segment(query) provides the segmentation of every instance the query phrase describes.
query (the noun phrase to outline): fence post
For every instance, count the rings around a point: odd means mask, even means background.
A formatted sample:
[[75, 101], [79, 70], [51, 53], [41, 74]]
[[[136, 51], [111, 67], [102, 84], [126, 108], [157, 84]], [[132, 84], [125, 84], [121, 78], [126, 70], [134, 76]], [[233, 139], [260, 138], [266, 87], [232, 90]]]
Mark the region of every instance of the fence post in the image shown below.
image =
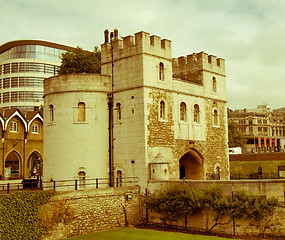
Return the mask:
[[[148, 213], [148, 208], [146, 205], [146, 223], [147, 225], [149, 220]], [[145, 195], [147, 199], [148, 193], [148, 191], [146, 187], [145, 191], [146, 189]]]
[[7, 184], [7, 194], [9, 194], [9, 188], [10, 184], [8, 182]]
[[98, 178], [96, 178], [96, 188], [98, 188]]
[[[232, 221], [233, 219], [233, 234], [235, 237], [235, 231], [236, 233], [235, 229], [236, 231], [235, 226], [235, 220], [234, 215]], [[232, 200], [234, 196], [234, 193], [232, 190]]]
[[75, 179], [75, 190], [77, 190], [77, 179]]
[[57, 189], [56, 188], [56, 182], [57, 181], [53, 180], [53, 190]]

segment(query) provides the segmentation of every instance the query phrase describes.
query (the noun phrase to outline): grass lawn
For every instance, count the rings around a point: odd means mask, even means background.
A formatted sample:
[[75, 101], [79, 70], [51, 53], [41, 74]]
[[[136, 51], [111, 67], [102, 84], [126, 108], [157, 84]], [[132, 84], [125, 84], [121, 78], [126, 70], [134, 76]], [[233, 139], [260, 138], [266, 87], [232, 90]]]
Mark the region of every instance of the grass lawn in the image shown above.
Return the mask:
[[152, 230], [139, 229], [131, 228], [122, 228], [118, 229], [107, 231], [93, 233], [76, 237], [68, 238], [70, 240], [126, 240], [177, 240], [175, 239], [184, 240], [230, 240], [227, 238], [222, 238], [211, 236], [207, 236], [195, 235], [173, 232], [163, 232]]

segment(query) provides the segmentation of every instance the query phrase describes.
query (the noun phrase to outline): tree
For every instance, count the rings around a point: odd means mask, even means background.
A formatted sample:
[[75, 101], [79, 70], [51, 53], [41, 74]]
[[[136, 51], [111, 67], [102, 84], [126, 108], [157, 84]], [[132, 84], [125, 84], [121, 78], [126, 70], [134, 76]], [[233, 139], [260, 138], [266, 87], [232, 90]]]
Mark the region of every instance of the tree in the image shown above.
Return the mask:
[[165, 188], [158, 192], [150, 195], [145, 199], [146, 207], [155, 211], [162, 214], [162, 219], [165, 224], [167, 220], [172, 220], [176, 219], [180, 217], [184, 217], [185, 223], [185, 227], [187, 230], [187, 219], [188, 215], [194, 214], [197, 210], [204, 208], [204, 192], [200, 189], [192, 189], [190, 185], [186, 183], [180, 182], [182, 183], [175, 183], [167, 185]]
[[241, 190], [232, 193], [228, 195], [223, 195], [222, 192], [221, 186], [214, 184], [205, 189], [195, 188], [191, 187], [191, 185], [185, 182], [183, 182], [170, 184], [153, 194], [148, 195], [145, 200], [146, 209], [151, 209], [161, 214], [165, 225], [167, 220], [170, 220], [178, 219], [184, 216], [185, 226], [187, 230], [187, 217], [202, 209], [206, 209], [209, 218], [209, 211], [213, 212], [213, 220], [211, 226], [207, 227], [209, 223], [207, 218], [206, 228], [208, 233], [217, 226], [226, 225], [232, 222], [233, 226], [233, 233], [235, 236], [235, 221], [239, 219], [244, 219], [256, 223], [257, 227], [265, 234], [265, 231], [271, 229], [271, 230], [278, 229], [279, 225], [278, 220], [274, 218], [274, 213], [278, 205], [278, 199], [274, 197], [268, 198], [251, 194]]
[[60, 74], [81, 73], [96, 73], [100, 74], [101, 72], [101, 53], [100, 49], [96, 46], [95, 45], [94, 50], [95, 51], [91, 52], [84, 50], [78, 46], [77, 48], [72, 51], [69, 51], [62, 54], [62, 62], [58, 72]]
[[244, 147], [244, 146], [246, 142], [246, 138], [245, 140], [244, 136], [238, 128], [237, 129], [236, 123], [232, 122], [234, 121], [229, 121], [228, 124], [228, 139], [229, 147]]

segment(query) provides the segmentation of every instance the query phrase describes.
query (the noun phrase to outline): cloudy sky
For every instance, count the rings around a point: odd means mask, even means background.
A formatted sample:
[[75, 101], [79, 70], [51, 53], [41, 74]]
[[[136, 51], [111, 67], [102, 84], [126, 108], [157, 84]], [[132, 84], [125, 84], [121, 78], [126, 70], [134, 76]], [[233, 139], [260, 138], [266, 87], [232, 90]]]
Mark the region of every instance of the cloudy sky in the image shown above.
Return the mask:
[[12, 40], [25, 39], [41, 39], [73, 46], [78, 46], [92, 51], [95, 45], [99, 45], [104, 42], [103, 32], [106, 28], [110, 30], [117, 28], [121, 36], [132, 35], [137, 32], [143, 31], [172, 40], [172, 57], [185, 56], [192, 53], [202, 51], [226, 59], [228, 107], [232, 109], [247, 108], [252, 108], [264, 103], [270, 104], [272, 109], [285, 107], [285, 88], [284, 84], [285, 74], [285, 0], [142, 0], [14, 0], [0, 0], [0, 7], [1, 11], [0, 18], [0, 45]]

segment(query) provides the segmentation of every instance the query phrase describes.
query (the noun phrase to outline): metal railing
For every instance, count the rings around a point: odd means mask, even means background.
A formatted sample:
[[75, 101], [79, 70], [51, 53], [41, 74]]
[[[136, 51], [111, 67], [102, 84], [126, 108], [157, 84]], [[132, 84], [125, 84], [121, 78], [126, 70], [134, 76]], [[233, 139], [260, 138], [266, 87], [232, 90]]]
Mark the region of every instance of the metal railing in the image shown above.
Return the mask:
[[272, 172], [270, 173], [261, 173], [263, 174], [255, 173], [250, 173], [249, 175], [237, 174], [232, 174], [230, 177], [231, 180], [235, 180], [248, 179], [285, 179], [285, 177], [280, 177], [278, 173], [274, 173]]
[[138, 177], [127, 177], [125, 178], [115, 178], [111, 184], [108, 178], [102, 178], [88, 179], [86, 178], [70, 180], [55, 180], [45, 181], [34, 179], [25, 179], [20, 183], [10, 183], [0, 184], [0, 193], [9, 193], [13, 191], [36, 190], [64, 190], [62, 191], [71, 190], [91, 189], [102, 188], [112, 187], [133, 186], [138, 183]]

